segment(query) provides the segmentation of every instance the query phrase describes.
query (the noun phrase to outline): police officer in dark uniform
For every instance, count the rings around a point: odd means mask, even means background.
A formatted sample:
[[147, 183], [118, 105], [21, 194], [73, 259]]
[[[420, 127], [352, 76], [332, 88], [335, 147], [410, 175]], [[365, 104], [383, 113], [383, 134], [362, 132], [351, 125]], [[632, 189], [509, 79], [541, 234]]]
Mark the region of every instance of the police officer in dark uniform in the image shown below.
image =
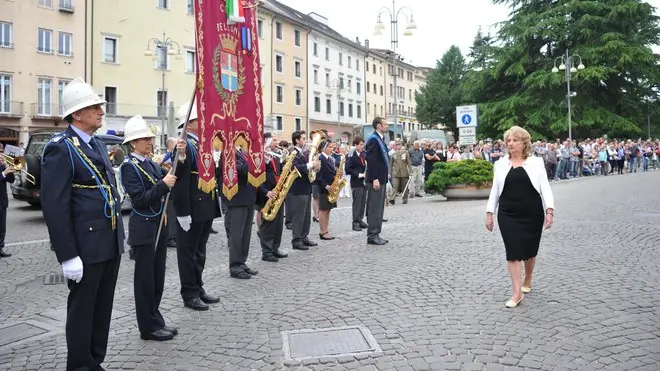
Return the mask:
[[194, 100], [190, 118], [185, 122], [190, 102], [183, 105], [179, 110], [180, 126], [187, 125], [187, 144], [181, 172], [177, 171], [177, 181], [172, 190], [172, 196], [179, 226], [177, 237], [177, 257], [181, 286], [181, 294], [185, 306], [192, 309], [202, 311], [210, 309], [207, 304], [218, 303], [220, 299], [205, 292], [202, 279], [206, 258], [207, 243], [211, 230], [213, 219], [220, 216], [220, 210], [216, 191], [207, 193], [199, 189], [198, 184], [198, 130], [197, 109]]
[[41, 203], [52, 246], [60, 263], [70, 291], [67, 303], [66, 336], [67, 344], [67, 370], [100, 370], [106, 354], [115, 289], [120, 263], [121, 255], [124, 251], [124, 232], [114, 170], [103, 142], [93, 136], [94, 132], [101, 127], [104, 113], [102, 106], [106, 104], [82, 78], [76, 78], [62, 90], [63, 119], [70, 124], [65, 131], [54, 136], [44, 148], [41, 171], [42, 179], [47, 180], [47, 186], [41, 187]]
[[[155, 134], [150, 130], [146, 121], [139, 115], [127, 120], [124, 144], [128, 143], [134, 150], [122, 163], [120, 171], [122, 186], [131, 199], [132, 213], [129, 222], [128, 244], [135, 250], [134, 290], [136, 313], [141, 339], [161, 341], [172, 339], [179, 332], [176, 328], [166, 326], [165, 321], [159, 309], [164, 287], [167, 249], [167, 226], [162, 227], [157, 248], [155, 245], [162, 214], [165, 207], [164, 199], [176, 181], [176, 176], [168, 173], [148, 157], [148, 153], [152, 150]], [[180, 154], [185, 154], [186, 141], [180, 140], [179, 147]]]
[[[281, 205], [275, 218], [271, 222], [263, 218], [259, 227], [259, 234], [262, 250], [262, 260], [272, 262], [277, 262], [281, 258], [286, 258], [288, 254], [279, 251], [284, 225], [284, 205]], [[275, 152], [278, 146], [278, 140], [270, 133], [265, 133], [266, 169], [266, 180], [260, 187], [261, 195], [268, 195], [269, 192], [274, 190], [280, 180], [280, 176], [283, 168], [284, 163], [281, 161], [286, 158], [280, 158], [276, 156]], [[260, 209], [263, 208], [268, 200], [268, 197], [259, 197]], [[286, 156], [286, 153], [282, 153], [278, 156]]]

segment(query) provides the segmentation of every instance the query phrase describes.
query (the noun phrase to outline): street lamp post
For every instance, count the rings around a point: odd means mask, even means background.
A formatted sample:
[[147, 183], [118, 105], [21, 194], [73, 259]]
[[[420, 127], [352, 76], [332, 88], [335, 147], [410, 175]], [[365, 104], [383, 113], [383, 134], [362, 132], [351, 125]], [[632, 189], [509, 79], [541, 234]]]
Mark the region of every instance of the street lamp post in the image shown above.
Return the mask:
[[350, 87], [349, 89], [345, 89], [342, 83], [340, 78], [336, 78], [328, 83], [329, 92], [332, 92], [332, 88], [336, 89], [337, 101], [337, 115], [338, 119], [337, 126], [337, 139], [341, 141], [341, 113], [340, 106], [342, 95], [341, 97], [342, 92], [350, 92]]
[[377, 36], [381, 35], [385, 27], [381, 19], [382, 13], [387, 13], [390, 17], [390, 38], [392, 53], [394, 98], [393, 111], [393, 119], [395, 126], [398, 121], [398, 91], [397, 81], [398, 73], [396, 65], [397, 57], [396, 50], [398, 46], [398, 23], [399, 15], [403, 15], [408, 23], [403, 34], [405, 36], [411, 36], [417, 27], [413, 19], [412, 10], [407, 6], [402, 7], [397, 10], [395, 3], [395, 0], [392, 0], [392, 10], [386, 7], [382, 7], [379, 12], [374, 33]]
[[[162, 57], [165, 60], [158, 65], [162, 73], [161, 92], [164, 105], [159, 112], [161, 120], [161, 144], [164, 148], [166, 146], [165, 135], [166, 131], [165, 129], [166, 115], [167, 99], [165, 99], [165, 74], [167, 67], [167, 56], [172, 55], [179, 60], [181, 56], [179, 43], [168, 37], [163, 32], [162, 39], [153, 38], [148, 41], [147, 48], [144, 53], [145, 56], [154, 58], [152, 60], [157, 60]], [[159, 51], [163, 51], [163, 55], [159, 54]]]
[[[583, 70], [585, 67], [582, 62], [582, 58], [577, 54], [570, 55], [567, 48], [564, 55], [555, 59], [552, 71], [554, 74], [564, 70], [567, 87], [567, 93], [566, 97], [567, 101], [567, 112], [569, 141], [572, 141], [572, 128], [571, 105], [571, 100], [576, 94], [575, 92], [571, 92], [570, 81], [571, 83], [572, 74], [577, 72], [579, 70]], [[559, 66], [557, 65], [558, 61], [560, 62]], [[576, 63], [578, 67], [575, 67]]]

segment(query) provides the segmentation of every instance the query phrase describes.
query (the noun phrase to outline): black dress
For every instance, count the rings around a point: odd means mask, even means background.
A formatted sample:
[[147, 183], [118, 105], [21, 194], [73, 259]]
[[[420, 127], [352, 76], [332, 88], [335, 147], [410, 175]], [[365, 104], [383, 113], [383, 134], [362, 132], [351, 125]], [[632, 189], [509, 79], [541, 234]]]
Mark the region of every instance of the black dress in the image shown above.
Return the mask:
[[499, 200], [498, 223], [506, 249], [506, 260], [511, 261], [527, 260], [537, 255], [541, 238], [544, 221], [544, 213], [542, 200], [540, 195], [533, 186], [526, 172], [522, 166], [510, 170], [506, 177], [503, 190]]

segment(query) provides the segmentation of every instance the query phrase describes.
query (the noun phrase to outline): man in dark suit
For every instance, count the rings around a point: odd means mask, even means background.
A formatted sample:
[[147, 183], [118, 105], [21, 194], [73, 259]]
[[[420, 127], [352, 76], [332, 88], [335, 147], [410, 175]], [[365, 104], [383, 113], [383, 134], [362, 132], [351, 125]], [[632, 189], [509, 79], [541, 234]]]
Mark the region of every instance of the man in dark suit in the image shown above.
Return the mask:
[[194, 100], [190, 118], [185, 122], [190, 102], [185, 104], [179, 109], [180, 124], [188, 125], [186, 132], [187, 138], [186, 155], [183, 159], [183, 168], [181, 172], [177, 170], [177, 181], [171, 192], [179, 226], [176, 239], [177, 243], [177, 257], [181, 286], [181, 294], [185, 307], [200, 311], [204, 311], [210, 309], [207, 304], [218, 303], [220, 299], [205, 292], [202, 279], [206, 258], [207, 243], [211, 230], [213, 219], [220, 216], [220, 210], [218, 202], [218, 196], [216, 192], [206, 193], [198, 188], [198, 130], [197, 109]]
[[[4, 252], [5, 242], [8, 202], [7, 189], [7, 183], [13, 183], [15, 179], [14, 170], [11, 165], [7, 166], [3, 157], [0, 157], [0, 173], [1, 171], [0, 180], [0, 258], [4, 258], [11, 257], [11, 254]], [[0, 152], [1, 150], [1, 144], [0, 146]]]
[[388, 125], [385, 118], [377, 117], [373, 120], [372, 125], [375, 131], [367, 140], [365, 147], [366, 159], [366, 173], [365, 178], [368, 190], [367, 243], [371, 245], [385, 245], [388, 241], [380, 237], [383, 219], [386, 194], [386, 185], [388, 181], [389, 172], [388, 168], [390, 160], [386, 144], [384, 140], [384, 135], [388, 130]]
[[293, 219], [292, 226], [292, 248], [298, 250], [309, 250], [309, 246], [315, 246], [318, 244], [308, 239], [311, 223], [311, 197], [312, 187], [308, 175], [310, 170], [316, 170], [320, 169], [320, 162], [309, 158], [303, 151], [307, 139], [304, 132], [294, 132], [292, 135], [292, 141], [295, 145], [296, 155], [293, 160], [293, 167], [297, 168], [301, 176], [294, 181], [289, 192], [291, 199]]
[[82, 78], [77, 78], [64, 87], [62, 93], [63, 119], [70, 124], [65, 131], [54, 136], [44, 148], [41, 169], [42, 178], [48, 185], [41, 188], [42, 210], [53, 248], [60, 263], [70, 291], [67, 303], [66, 335], [67, 345], [67, 370], [99, 370], [105, 358], [116, 283], [122, 254], [124, 250], [124, 231], [114, 170], [103, 142], [93, 136], [94, 132], [101, 127], [104, 112], [102, 107], [105, 103]]
[[360, 137], [356, 137], [353, 142], [355, 149], [346, 162], [346, 172], [350, 177], [350, 184], [352, 192], [352, 227], [354, 231], [360, 231], [368, 226], [363, 220], [365, 216], [367, 192], [365, 186], [365, 181], [366, 161], [364, 151], [364, 140]]

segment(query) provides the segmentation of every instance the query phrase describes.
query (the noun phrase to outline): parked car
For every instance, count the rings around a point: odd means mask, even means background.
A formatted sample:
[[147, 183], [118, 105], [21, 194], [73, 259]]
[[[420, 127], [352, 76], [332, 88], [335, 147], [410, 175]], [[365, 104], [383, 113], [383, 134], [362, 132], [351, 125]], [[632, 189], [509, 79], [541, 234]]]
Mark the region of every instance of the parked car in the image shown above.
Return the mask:
[[[13, 198], [17, 200], [25, 201], [31, 205], [36, 207], [40, 207], [41, 181], [40, 173], [41, 167], [41, 156], [46, 145], [58, 131], [47, 130], [32, 134], [25, 149], [25, 170], [35, 178], [35, 184], [28, 182], [24, 173], [16, 176], [16, 180], [10, 186]], [[130, 150], [128, 145], [122, 145], [123, 138], [114, 135], [103, 134], [95, 136], [106, 145], [107, 152], [115, 152], [112, 160], [114, 169], [118, 179], [119, 167]], [[131, 209], [131, 203], [129, 197], [127, 197], [121, 185], [118, 180], [118, 187], [122, 212]]]

